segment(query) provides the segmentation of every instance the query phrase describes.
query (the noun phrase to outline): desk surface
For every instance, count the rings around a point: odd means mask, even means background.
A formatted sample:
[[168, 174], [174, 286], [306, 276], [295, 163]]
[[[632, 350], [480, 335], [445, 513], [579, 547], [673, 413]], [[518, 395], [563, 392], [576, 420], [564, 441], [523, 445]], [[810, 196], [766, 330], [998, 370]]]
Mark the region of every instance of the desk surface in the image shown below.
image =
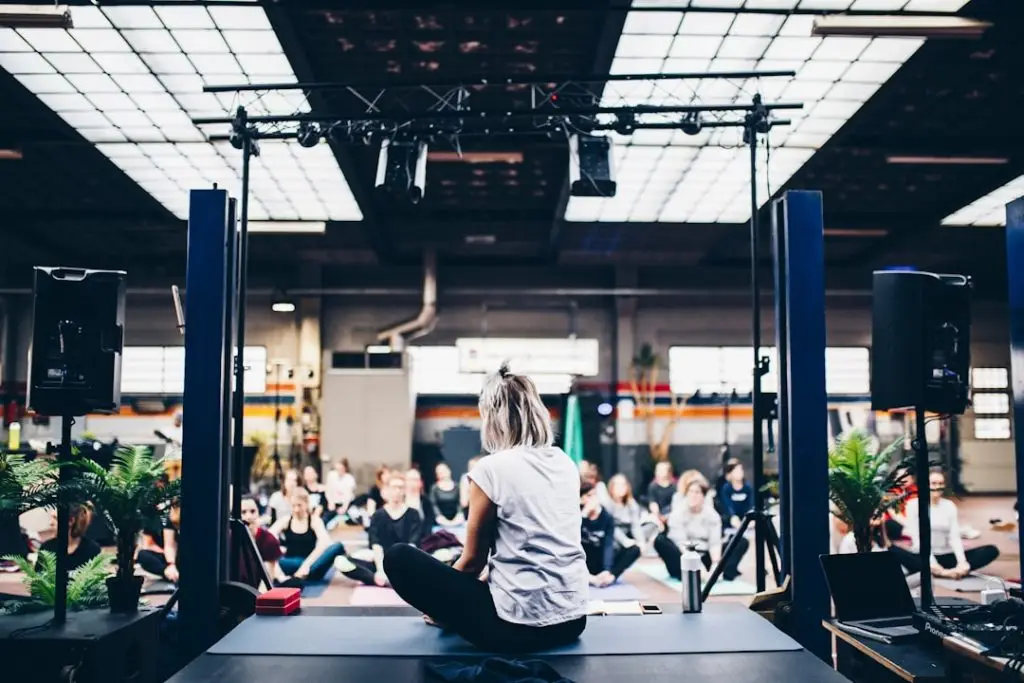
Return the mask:
[[947, 680], [947, 672], [942, 656], [942, 652], [934, 647], [930, 648], [923, 644], [916, 638], [889, 644], [855, 635], [842, 630], [836, 625], [834, 620], [824, 620], [822, 625], [839, 640], [853, 647], [860, 653], [870, 658], [904, 680], [913, 683], [929, 683]]
[[[740, 680], [751, 683], [777, 683], [782, 680], [797, 683], [846, 683], [844, 678], [806, 651], [770, 653], [689, 654], [685, 655], [563, 657], [551, 658], [551, 663], [562, 675], [579, 683], [618, 683], [629, 680], [642, 680], [646, 683], [678, 682], [682, 676], [691, 681]], [[425, 659], [369, 657], [247, 656], [203, 654], [170, 679], [170, 683], [197, 683], [217, 680], [223, 683], [256, 683], [260, 681], [279, 683], [306, 683], [328, 680], [338, 683], [373, 680], [401, 683], [408, 681], [426, 681]], [[335, 608], [309, 608], [302, 611], [306, 615], [385, 616], [407, 616], [419, 613], [408, 607]]]

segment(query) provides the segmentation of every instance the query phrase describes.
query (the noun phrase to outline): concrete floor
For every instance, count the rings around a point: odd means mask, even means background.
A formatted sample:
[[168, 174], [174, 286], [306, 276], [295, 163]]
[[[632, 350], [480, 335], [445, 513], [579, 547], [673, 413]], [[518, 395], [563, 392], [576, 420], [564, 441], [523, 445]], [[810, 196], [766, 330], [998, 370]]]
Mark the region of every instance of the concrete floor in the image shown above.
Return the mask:
[[[967, 547], [994, 543], [1000, 550], [1000, 558], [984, 571], [988, 574], [1015, 580], [1021, 576], [1019, 548], [1015, 532], [998, 532], [991, 529], [990, 519], [1013, 519], [1013, 498], [1002, 496], [998, 497], [972, 497], [960, 501], [961, 524], [969, 524], [983, 533], [978, 540], [964, 542]], [[669, 603], [679, 599], [678, 593], [634, 567], [624, 575], [623, 580], [639, 588], [647, 601]], [[303, 604], [310, 605], [345, 606], [350, 605], [356, 584], [336, 573], [331, 583], [320, 596], [314, 598], [304, 597]], [[0, 592], [12, 594], [24, 594], [20, 574], [4, 573], [0, 575]], [[335, 530], [332, 535], [338, 540], [352, 546], [364, 544], [365, 534], [359, 529], [347, 528]], [[752, 549], [740, 564], [744, 580], [754, 584], [754, 557]], [[711, 601], [731, 601], [749, 603], [750, 596], [711, 597]], [[976, 598], [977, 594], [957, 594], [938, 588], [937, 594]], [[638, 563], [661, 564], [657, 558], [642, 558]], [[155, 595], [150, 601], [158, 605], [165, 599]], [[769, 588], [774, 585], [769, 576]]]

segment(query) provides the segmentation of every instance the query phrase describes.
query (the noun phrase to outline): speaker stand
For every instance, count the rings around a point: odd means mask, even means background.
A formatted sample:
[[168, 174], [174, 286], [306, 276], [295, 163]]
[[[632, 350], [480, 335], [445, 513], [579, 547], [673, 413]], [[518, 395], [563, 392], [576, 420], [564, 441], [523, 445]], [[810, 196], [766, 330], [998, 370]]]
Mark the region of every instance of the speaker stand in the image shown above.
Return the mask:
[[71, 433], [75, 420], [72, 415], [64, 415], [62, 419], [60, 452], [58, 456], [60, 463], [58, 475], [57, 537], [54, 595], [54, 613], [52, 625], [59, 626], [66, 622], [67, 612], [67, 593], [69, 572], [68, 563], [69, 521], [69, 509], [65, 487], [69, 482], [69, 469], [73, 456]]
[[915, 452], [915, 474], [918, 490], [918, 527], [919, 549], [922, 566], [920, 591], [921, 595], [920, 610], [927, 612], [934, 606], [934, 601], [931, 568], [930, 486], [929, 482], [930, 466], [926, 433], [925, 409], [919, 406], [915, 408], [916, 431], [912, 446]]

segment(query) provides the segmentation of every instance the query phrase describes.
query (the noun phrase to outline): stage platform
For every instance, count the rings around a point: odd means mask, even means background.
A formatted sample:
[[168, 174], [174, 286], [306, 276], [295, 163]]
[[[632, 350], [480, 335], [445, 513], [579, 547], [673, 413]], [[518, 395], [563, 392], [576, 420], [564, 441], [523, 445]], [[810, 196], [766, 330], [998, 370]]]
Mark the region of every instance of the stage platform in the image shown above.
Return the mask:
[[[781, 649], [776, 639], [765, 652], [749, 645], [744, 651], [656, 654], [618, 654], [578, 656], [566, 654], [531, 657], [546, 660], [563, 676], [576, 682], [617, 683], [632, 681], [651, 683], [736, 680], [748, 683], [841, 683], [846, 680], [823, 662], [795, 645], [790, 649]], [[334, 683], [380, 681], [391, 683], [429, 681], [424, 664], [448, 661], [472, 661], [474, 657], [468, 654], [426, 657], [396, 656], [388, 651], [387, 642], [377, 644], [378, 652], [364, 655], [290, 654], [203, 654], [172, 678], [169, 683], [197, 683], [217, 680], [223, 683], [256, 683], [262, 681], [277, 683], [308, 683], [315, 680], [330, 680]], [[732, 635], [757, 626], [752, 622], [762, 618], [739, 605], [707, 605], [711, 613], [687, 619], [706, 617], [723, 641], [733, 641]], [[405, 617], [418, 615], [409, 607], [322, 608], [303, 609], [303, 617]], [[630, 621], [649, 617], [610, 616], [593, 618], [621, 623], [623, 638], [630, 638]], [[438, 638], [436, 630], [424, 625], [424, 638]], [[679, 605], [661, 605], [666, 614], [678, 613]], [[280, 617], [280, 629], [289, 629], [289, 617]], [[681, 642], [679, 652], [694, 649]], [[645, 649], [639, 644], [637, 653]], [[345, 619], [332, 622], [347, 623]]]

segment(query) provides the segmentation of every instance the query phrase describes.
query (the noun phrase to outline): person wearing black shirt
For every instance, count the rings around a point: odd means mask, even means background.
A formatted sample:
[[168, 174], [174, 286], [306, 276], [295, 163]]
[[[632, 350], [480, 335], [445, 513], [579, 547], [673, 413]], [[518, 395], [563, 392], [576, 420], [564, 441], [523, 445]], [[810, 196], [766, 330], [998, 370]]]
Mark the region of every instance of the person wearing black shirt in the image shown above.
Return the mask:
[[457, 526], [465, 523], [465, 519], [460, 508], [460, 494], [459, 487], [453, 479], [450, 467], [444, 462], [439, 462], [435, 467], [435, 481], [430, 491], [430, 500], [436, 516], [427, 520], [431, 524], [435, 523], [443, 527]]
[[405, 501], [406, 505], [420, 514], [422, 523], [415, 542], [417, 544], [432, 533], [432, 521], [435, 517], [434, 508], [430, 498], [424, 495], [422, 476], [418, 469], [412, 468], [405, 473], [405, 488], [406, 492]]
[[657, 464], [655, 468], [655, 475], [653, 480], [649, 485], [647, 494], [649, 511], [661, 522], [662, 526], [667, 522], [668, 515], [671, 510], [672, 500], [676, 490], [673, 480], [672, 464], [665, 461]]
[[172, 506], [166, 525], [161, 529], [145, 533], [152, 541], [150, 547], [137, 551], [137, 564], [145, 571], [177, 585], [179, 578], [179, 572], [176, 564], [178, 545], [178, 528], [180, 520], [180, 509]]
[[420, 530], [424, 522], [418, 511], [407, 506], [405, 501], [406, 485], [404, 475], [397, 471], [391, 473], [384, 490], [385, 504], [383, 508], [376, 511], [371, 519], [368, 531], [370, 545], [374, 558], [374, 583], [380, 587], [389, 584], [384, 570], [383, 559], [385, 552], [395, 545], [406, 544], [414, 545], [419, 539]]
[[582, 517], [581, 538], [590, 577], [590, 584], [597, 587], [607, 586], [615, 582], [641, 555], [640, 548], [634, 545], [628, 548], [616, 548], [615, 539], [615, 523], [613, 517], [602, 507], [593, 485], [584, 482], [581, 486], [581, 507]]
[[373, 514], [384, 506], [384, 501], [382, 493], [386, 486], [391, 473], [387, 466], [382, 466], [376, 471], [375, 484], [369, 489], [366, 507], [367, 517], [372, 517]]
[[[79, 568], [102, 553], [100, 546], [92, 540], [84, 536], [92, 519], [91, 507], [86, 504], [73, 504], [69, 510], [69, 535], [67, 551], [68, 570], [73, 571]], [[56, 553], [58, 549], [57, 539], [53, 538], [45, 542], [40, 546], [40, 550]]]
[[745, 515], [753, 508], [754, 498], [752, 486], [745, 481], [745, 475], [742, 463], [736, 459], [730, 459], [726, 464], [724, 470], [725, 483], [721, 487], [718, 494], [723, 509], [724, 515], [730, 526], [735, 529], [739, 528]]

